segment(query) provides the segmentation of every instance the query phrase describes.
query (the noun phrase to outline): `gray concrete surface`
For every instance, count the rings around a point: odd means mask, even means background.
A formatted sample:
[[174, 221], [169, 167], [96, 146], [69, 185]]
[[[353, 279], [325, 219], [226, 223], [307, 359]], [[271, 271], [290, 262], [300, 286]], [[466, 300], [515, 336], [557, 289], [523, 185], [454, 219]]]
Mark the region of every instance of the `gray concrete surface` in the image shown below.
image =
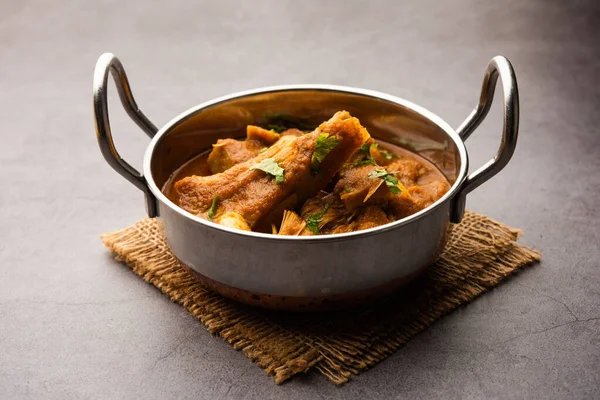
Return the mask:
[[[348, 398], [600, 398], [600, 214], [598, 210], [600, 191], [600, 3], [593, 1], [382, 1], [165, 2], [125, 1], [0, 1], [0, 360], [0, 397], [4, 399], [131, 398]], [[476, 103], [484, 66], [493, 55], [502, 54], [513, 60], [521, 90], [521, 133], [517, 151], [508, 168], [471, 195], [467, 206], [524, 230], [523, 242], [543, 251], [544, 261], [439, 322], [388, 359], [340, 388], [310, 373], [279, 387], [241, 354], [207, 332], [200, 323], [108, 256], [98, 238], [100, 233], [121, 228], [144, 216], [143, 195], [104, 164], [95, 142], [91, 109], [91, 82], [95, 60], [105, 50], [120, 56], [129, 74], [139, 105], [158, 126], [196, 103], [235, 91], [283, 83], [329, 83], [371, 88], [410, 99], [458, 126]], [[117, 145], [123, 156], [139, 167], [147, 139], [113, 100], [111, 112]], [[496, 103], [493, 112], [467, 143], [475, 167], [493, 155], [499, 140], [501, 114]]]

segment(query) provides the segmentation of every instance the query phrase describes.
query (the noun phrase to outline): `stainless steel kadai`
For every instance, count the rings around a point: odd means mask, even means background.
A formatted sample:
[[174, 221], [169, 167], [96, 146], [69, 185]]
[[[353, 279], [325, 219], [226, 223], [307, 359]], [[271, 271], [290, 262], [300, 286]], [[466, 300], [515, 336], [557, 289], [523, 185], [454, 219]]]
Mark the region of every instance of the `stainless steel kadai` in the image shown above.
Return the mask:
[[[456, 130], [430, 111], [401, 98], [370, 90], [328, 85], [290, 85], [262, 88], [236, 93], [202, 103], [184, 112], [159, 129], [140, 111], [133, 97], [125, 71], [117, 57], [108, 53], [99, 57], [94, 74], [93, 97], [96, 134], [101, 152], [109, 165], [144, 193], [148, 217], [158, 217], [172, 252], [181, 262], [193, 270], [204, 283], [225, 296], [254, 305], [283, 309], [320, 309], [348, 305], [386, 293], [407, 283], [435, 261], [444, 245], [450, 223], [459, 223], [463, 215], [467, 194], [500, 171], [511, 159], [517, 142], [519, 115], [517, 82], [510, 62], [502, 56], [493, 57], [486, 68], [480, 97], [476, 108]], [[317, 236], [281, 236], [231, 229], [194, 216], [171, 202], [160, 190], [169, 176], [186, 161], [212, 145], [218, 138], [243, 137], [247, 124], [259, 124], [264, 115], [276, 112], [309, 119], [317, 124], [326, 120], [338, 110], [346, 110], [358, 118], [374, 137], [412, 150], [434, 163], [446, 176], [452, 185], [448, 193], [431, 206], [409, 217], [386, 225], [351, 233]], [[128, 114], [151, 139], [143, 160], [143, 173], [139, 172], [120, 157], [113, 142], [107, 107], [107, 87], [109, 71], [114, 78], [121, 102]], [[473, 173], [468, 174], [468, 156], [464, 143], [486, 116], [490, 108], [498, 77], [503, 89], [504, 121], [500, 146], [496, 156]]]

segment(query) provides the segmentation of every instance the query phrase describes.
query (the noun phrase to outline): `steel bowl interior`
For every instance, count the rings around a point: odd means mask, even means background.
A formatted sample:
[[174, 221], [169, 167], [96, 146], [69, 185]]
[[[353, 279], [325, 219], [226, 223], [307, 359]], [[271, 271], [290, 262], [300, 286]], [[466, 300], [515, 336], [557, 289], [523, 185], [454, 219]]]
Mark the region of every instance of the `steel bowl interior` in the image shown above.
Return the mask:
[[[290, 85], [264, 88], [242, 92], [219, 98], [199, 105], [184, 112], [165, 125], [153, 138], [144, 156], [144, 174], [151, 190], [159, 201], [188, 218], [213, 229], [224, 230], [237, 235], [247, 235], [272, 240], [339, 240], [345, 236], [364, 235], [408, 223], [425, 215], [432, 209], [452, 198], [465, 177], [468, 169], [468, 158], [464, 144], [453, 128], [436, 115], [421, 107], [403, 99], [375, 91], [328, 85]], [[439, 168], [452, 185], [448, 193], [431, 206], [407, 218], [382, 226], [362, 231], [336, 235], [288, 237], [241, 231], [224, 227], [194, 216], [175, 205], [160, 190], [173, 172], [188, 160], [207, 149], [220, 138], [244, 138], [247, 124], [263, 124], [268, 116], [277, 113], [303, 118], [316, 125], [329, 118], [338, 110], [345, 110], [358, 117], [373, 137], [411, 150], [427, 159]]]

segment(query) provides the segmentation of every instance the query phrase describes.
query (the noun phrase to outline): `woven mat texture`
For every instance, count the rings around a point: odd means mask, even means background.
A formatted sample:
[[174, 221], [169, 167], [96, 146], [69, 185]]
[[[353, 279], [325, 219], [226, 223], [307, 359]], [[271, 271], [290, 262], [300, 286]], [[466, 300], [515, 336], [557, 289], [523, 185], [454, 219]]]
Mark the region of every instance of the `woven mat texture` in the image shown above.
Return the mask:
[[474, 299], [523, 267], [539, 261], [540, 253], [516, 243], [521, 232], [479, 214], [467, 211], [462, 223], [453, 226], [446, 248], [436, 264], [405, 288], [382, 300], [349, 310], [324, 313], [287, 313], [257, 309], [231, 301], [202, 286], [192, 271], [180, 264], [170, 252], [156, 220], [145, 219], [121, 231], [102, 235], [102, 240], [119, 261], [125, 262], [138, 276], [155, 286], [173, 301], [181, 305], [204, 324], [212, 334], [219, 336], [254, 362], [279, 384], [298, 374], [312, 370], [319, 372], [336, 384], [343, 384], [355, 375], [383, 360], [412, 338], [444, 315]]

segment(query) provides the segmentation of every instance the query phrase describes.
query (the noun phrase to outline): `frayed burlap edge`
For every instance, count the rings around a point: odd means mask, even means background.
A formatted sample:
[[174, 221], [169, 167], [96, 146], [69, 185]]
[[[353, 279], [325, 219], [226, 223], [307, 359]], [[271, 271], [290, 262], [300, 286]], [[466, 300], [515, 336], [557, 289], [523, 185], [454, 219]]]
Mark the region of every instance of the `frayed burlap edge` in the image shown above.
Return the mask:
[[141, 278], [157, 287], [173, 301], [180, 304], [203, 323], [212, 334], [218, 335], [258, 365], [279, 384], [296, 374], [314, 368], [336, 384], [346, 383], [351, 376], [371, 367], [394, 352], [412, 337], [421, 332], [442, 316], [474, 299], [523, 267], [540, 260], [540, 253], [515, 242], [522, 233], [479, 214], [467, 212], [462, 223], [453, 227], [445, 250], [436, 264], [399, 296], [388, 301], [389, 307], [384, 304], [369, 305], [355, 311], [347, 319], [356, 320], [356, 313], [360, 313], [361, 326], [344, 324], [346, 312], [342, 312], [334, 323], [328, 315], [323, 323], [308, 320], [306, 325], [270, 315], [265, 311], [253, 309], [229, 300], [203, 287], [191, 271], [181, 265], [169, 251], [155, 220], [145, 219], [121, 231], [102, 235], [102, 240], [119, 261], [125, 262]]

